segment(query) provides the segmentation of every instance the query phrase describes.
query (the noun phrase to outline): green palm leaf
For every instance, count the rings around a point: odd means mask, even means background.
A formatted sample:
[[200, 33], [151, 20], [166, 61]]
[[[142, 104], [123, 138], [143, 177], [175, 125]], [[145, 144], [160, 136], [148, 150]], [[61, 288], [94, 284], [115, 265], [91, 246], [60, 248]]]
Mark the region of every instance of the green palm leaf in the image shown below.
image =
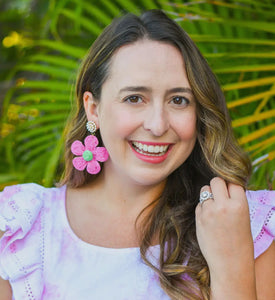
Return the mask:
[[[80, 61], [96, 37], [111, 20], [123, 12], [128, 11], [136, 13], [143, 9], [161, 8], [179, 23], [191, 36], [205, 56], [215, 72], [223, 87], [232, 119], [232, 124], [240, 143], [250, 154], [255, 166], [251, 182], [255, 187], [272, 187], [265, 182], [267, 177], [271, 178], [275, 167], [274, 145], [275, 95], [275, 71], [274, 35], [275, 31], [274, 14], [275, 3], [267, 0], [213, 1], [208, 0], [184, 2], [150, 1], [106, 0], [100, 1], [68, 0], [50, 1], [49, 9], [43, 20], [43, 39], [34, 40], [28, 44], [24, 60], [13, 69], [9, 77], [16, 79], [17, 83], [7, 93], [3, 104], [2, 130], [5, 134], [0, 143], [0, 153], [7, 153], [6, 165], [8, 169], [7, 174], [0, 174], [0, 184], [6, 182], [29, 180], [39, 182], [49, 186], [59, 178], [58, 166], [62, 163], [63, 140], [62, 131], [73, 101], [73, 85]], [[15, 172], [15, 162], [17, 162], [17, 172]], [[273, 177], [273, 189], [275, 186], [275, 181]]]

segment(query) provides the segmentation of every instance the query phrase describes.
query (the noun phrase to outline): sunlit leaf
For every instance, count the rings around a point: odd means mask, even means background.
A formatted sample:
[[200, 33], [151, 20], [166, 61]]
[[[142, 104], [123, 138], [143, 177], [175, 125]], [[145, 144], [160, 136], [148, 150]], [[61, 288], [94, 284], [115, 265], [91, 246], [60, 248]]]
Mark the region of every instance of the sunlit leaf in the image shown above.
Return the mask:
[[250, 124], [256, 122], [261, 121], [259, 120], [264, 120], [273, 117], [275, 117], [275, 109], [273, 110], [271, 110], [257, 114], [257, 115], [248, 116], [243, 118], [237, 119], [232, 121], [232, 125], [233, 127], [237, 127]]
[[263, 86], [267, 85], [272, 84], [275, 82], [275, 76], [272, 77], [260, 78], [259, 79], [251, 80], [240, 82], [232, 83], [223, 85], [223, 90], [226, 91], [234, 90], [238, 89], [251, 88], [257, 86]]
[[259, 100], [265, 97], [275, 96], [275, 88], [274, 90], [270, 90], [265, 92], [260, 93], [249, 96], [236, 100], [227, 103], [227, 107], [230, 108], [228, 109], [243, 105], [251, 103]]
[[[127, 11], [137, 13], [143, 10], [153, 8], [161, 8], [190, 34], [191, 38], [195, 41], [215, 72], [224, 90], [234, 129], [240, 143], [253, 159], [254, 166], [252, 180], [254, 186], [268, 188], [275, 185], [274, 173], [275, 167], [274, 151], [275, 117], [275, 78], [274, 74], [275, 67], [274, 36], [275, 30], [274, 19], [275, 4], [271, 1], [244, 0], [236, 1], [214, 0], [192, 1], [170, 1], [160, 0], [152, 1], [104, 0], [100, 1], [70, 0], [50, 1], [45, 15], [41, 20], [41, 29], [21, 53], [22, 58], [10, 72], [6, 79], [11, 85], [2, 102], [1, 124], [9, 124], [16, 129], [0, 141], [0, 154], [5, 153], [4, 164], [0, 158], [0, 165], [7, 170], [7, 174], [0, 173], [0, 189], [4, 181], [8, 183], [16, 182], [35, 181], [50, 187], [60, 176], [64, 140], [62, 134], [64, 124], [75, 101], [74, 86], [80, 62], [98, 35], [111, 20]], [[19, 111], [12, 113], [12, 105], [19, 106]], [[266, 182], [266, 178], [273, 182]]]
[[258, 130], [256, 130], [253, 132], [249, 134], [244, 136], [238, 140], [239, 144], [242, 145], [249, 142], [257, 139], [268, 133], [273, 132], [275, 129], [275, 124], [272, 124]]

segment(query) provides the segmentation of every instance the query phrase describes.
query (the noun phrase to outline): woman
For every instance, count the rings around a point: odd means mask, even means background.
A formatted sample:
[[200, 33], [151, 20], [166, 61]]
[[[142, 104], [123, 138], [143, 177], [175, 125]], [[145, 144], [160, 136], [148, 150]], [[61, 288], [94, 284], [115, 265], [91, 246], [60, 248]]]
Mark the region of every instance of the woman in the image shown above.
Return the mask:
[[92, 46], [81, 68], [76, 86], [77, 104], [76, 112], [67, 129], [66, 156], [66, 171], [61, 187], [48, 189], [32, 184], [27, 184], [6, 188], [1, 197], [0, 229], [7, 232], [1, 239], [0, 274], [2, 278], [0, 291], [7, 299], [28, 299], [273, 299], [275, 295], [273, 280], [275, 274], [274, 213], [274, 192], [244, 192], [250, 170], [249, 162], [234, 140], [224, 97], [214, 75], [196, 47], [185, 32], [162, 12], [154, 10], [146, 12], [139, 17], [129, 14], [112, 22]]

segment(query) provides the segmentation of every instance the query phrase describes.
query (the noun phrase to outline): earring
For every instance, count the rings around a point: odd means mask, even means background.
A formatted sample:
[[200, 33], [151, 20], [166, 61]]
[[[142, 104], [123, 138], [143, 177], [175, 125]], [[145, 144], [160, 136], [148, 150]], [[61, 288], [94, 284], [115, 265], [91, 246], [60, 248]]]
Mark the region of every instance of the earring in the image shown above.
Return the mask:
[[87, 136], [84, 141], [84, 146], [81, 141], [77, 140], [72, 143], [71, 147], [71, 151], [74, 155], [78, 155], [72, 161], [73, 165], [77, 170], [82, 171], [86, 168], [87, 172], [90, 174], [96, 174], [100, 172], [101, 168], [99, 162], [106, 162], [109, 156], [107, 149], [104, 147], [97, 147], [98, 143], [99, 143], [97, 137], [94, 135], [97, 129], [97, 127], [94, 121], [89, 121], [85, 124], [87, 129], [92, 135]]
[[96, 132], [97, 128], [96, 123], [93, 121], [89, 121], [86, 123], [86, 127], [89, 132], [93, 134]]

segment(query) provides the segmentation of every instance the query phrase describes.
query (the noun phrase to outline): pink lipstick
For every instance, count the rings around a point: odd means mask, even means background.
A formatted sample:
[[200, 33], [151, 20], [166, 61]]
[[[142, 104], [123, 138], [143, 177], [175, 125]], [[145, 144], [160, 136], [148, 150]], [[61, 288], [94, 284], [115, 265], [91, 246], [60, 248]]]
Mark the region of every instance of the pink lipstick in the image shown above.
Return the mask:
[[145, 142], [143, 142], [133, 141], [129, 143], [129, 144], [133, 152], [136, 156], [138, 158], [143, 161], [148, 163], [157, 164], [162, 162], [166, 159], [170, 152], [172, 148], [172, 144], [168, 143]]

